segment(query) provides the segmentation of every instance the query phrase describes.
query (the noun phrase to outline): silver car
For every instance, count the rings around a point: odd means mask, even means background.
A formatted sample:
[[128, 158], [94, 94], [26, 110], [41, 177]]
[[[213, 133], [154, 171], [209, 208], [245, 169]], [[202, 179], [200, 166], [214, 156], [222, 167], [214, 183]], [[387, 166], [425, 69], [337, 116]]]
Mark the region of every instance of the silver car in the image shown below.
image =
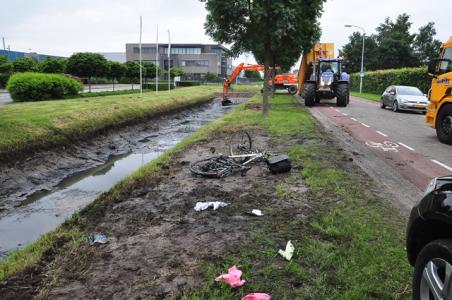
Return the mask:
[[386, 106], [391, 107], [394, 112], [401, 110], [417, 111], [419, 112], [426, 113], [428, 102], [427, 98], [417, 87], [405, 86], [389, 86], [384, 92], [381, 97], [381, 103], [380, 107], [384, 109]]

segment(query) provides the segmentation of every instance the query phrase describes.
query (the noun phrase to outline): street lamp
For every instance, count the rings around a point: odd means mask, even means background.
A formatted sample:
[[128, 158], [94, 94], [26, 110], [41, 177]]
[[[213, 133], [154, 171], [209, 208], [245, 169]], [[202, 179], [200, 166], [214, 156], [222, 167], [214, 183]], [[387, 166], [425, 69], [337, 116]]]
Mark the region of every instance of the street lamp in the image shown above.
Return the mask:
[[360, 80], [360, 95], [362, 92], [362, 88], [364, 73], [364, 52], [365, 34], [365, 29], [359, 26], [353, 25], [343, 25], [346, 27], [351, 28], [349, 27], [354, 27], [359, 29], [362, 30], [363, 41], [362, 42], [362, 52], [361, 63]]

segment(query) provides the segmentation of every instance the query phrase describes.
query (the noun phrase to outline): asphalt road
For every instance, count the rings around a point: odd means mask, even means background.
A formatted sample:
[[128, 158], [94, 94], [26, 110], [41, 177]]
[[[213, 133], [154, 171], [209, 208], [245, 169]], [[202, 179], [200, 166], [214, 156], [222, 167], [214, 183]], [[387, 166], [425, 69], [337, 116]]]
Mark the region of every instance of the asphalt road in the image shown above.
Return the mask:
[[397, 143], [401, 143], [413, 149], [418, 153], [428, 158], [436, 160], [452, 168], [452, 145], [443, 144], [438, 141], [435, 130], [424, 123], [425, 115], [415, 112], [398, 112], [396, 113], [389, 109], [381, 109], [379, 103], [361, 99], [356, 97], [351, 97], [351, 105], [344, 108], [338, 108], [339, 110], [360, 121], [385, 134]]
[[382, 193], [388, 193], [387, 199], [390, 199], [406, 212], [422, 197], [422, 192], [429, 181], [434, 177], [452, 174], [452, 146], [443, 144], [437, 140], [435, 131], [424, 123], [424, 115], [418, 113], [406, 112], [395, 113], [388, 109], [380, 109], [379, 103], [351, 96], [350, 104], [346, 107], [337, 107], [334, 101], [322, 100], [320, 104], [310, 109], [311, 113], [319, 120], [329, 133], [337, 139], [345, 150], [351, 153], [356, 163], [379, 183], [387, 188], [382, 188]]

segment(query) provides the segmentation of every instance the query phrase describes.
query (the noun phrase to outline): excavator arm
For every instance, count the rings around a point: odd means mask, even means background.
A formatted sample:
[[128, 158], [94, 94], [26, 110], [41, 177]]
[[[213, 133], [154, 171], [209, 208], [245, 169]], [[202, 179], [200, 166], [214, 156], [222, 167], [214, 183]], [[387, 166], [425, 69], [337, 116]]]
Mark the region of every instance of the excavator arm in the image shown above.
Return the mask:
[[251, 70], [254, 71], [263, 71], [265, 66], [261, 65], [249, 64], [241, 63], [235, 68], [233, 72], [225, 81], [223, 85], [223, 97], [222, 104], [224, 105], [228, 105], [232, 103], [228, 98], [228, 95], [229, 89], [231, 85], [239, 74], [243, 71]]

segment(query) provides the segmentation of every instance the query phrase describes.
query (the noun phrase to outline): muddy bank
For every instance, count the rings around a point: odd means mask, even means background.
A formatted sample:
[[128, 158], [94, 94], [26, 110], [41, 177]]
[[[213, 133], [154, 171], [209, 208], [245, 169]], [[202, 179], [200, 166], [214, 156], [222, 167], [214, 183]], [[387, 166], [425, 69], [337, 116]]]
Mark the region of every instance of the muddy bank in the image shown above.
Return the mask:
[[161, 153], [170, 148], [205, 124], [227, 113], [232, 107], [222, 107], [218, 100], [211, 103], [185, 110], [181, 112], [157, 118], [139, 125], [131, 126], [118, 131], [111, 131], [94, 139], [64, 148], [41, 152], [23, 161], [2, 166], [0, 181], [2, 185], [0, 192], [0, 257], [5, 256], [10, 250], [23, 246], [36, 239], [42, 234], [55, 228], [73, 213], [87, 205], [102, 193], [113, 187], [117, 182], [143, 165], [155, 158]]
[[[301, 181], [292, 186], [300, 196], [282, 201], [275, 194], [276, 186], [291, 174], [271, 175], [264, 164], [257, 164], [243, 177], [238, 174], [219, 180], [193, 177], [187, 169], [188, 162], [213, 155], [209, 150], [213, 147], [219, 152], [225, 153], [229, 135], [220, 135], [213, 141], [197, 145], [180, 155], [169, 168], [164, 182], [144, 186], [139, 185], [129, 194], [120, 197], [99, 212], [87, 211], [86, 215], [91, 221], [89, 228], [83, 228], [90, 232], [104, 232], [109, 238], [109, 244], [92, 247], [84, 244], [75, 253], [71, 253], [64, 242], [38, 269], [28, 270], [9, 279], [0, 290], [7, 298], [21, 296], [28, 298], [39, 294], [42, 298], [63, 299], [71, 298], [80, 299], [142, 298], [159, 299], [178, 299], [183, 292], [201, 284], [202, 262], [215, 260], [227, 253], [233, 253], [236, 246], [250, 238], [249, 226], [258, 226], [270, 220], [277, 226], [291, 219], [306, 220], [311, 208], [302, 200], [307, 189]], [[230, 205], [215, 211], [211, 210], [196, 212], [193, 208], [198, 201], [224, 201]], [[287, 145], [275, 144], [266, 136], [253, 133], [255, 145], [260, 148], [283, 150]], [[252, 216], [246, 213], [256, 208], [263, 209], [266, 219]], [[23, 282], [22, 278], [29, 278], [29, 272], [33, 272], [34, 281]], [[44, 278], [53, 278], [58, 273], [56, 281], [49, 282]], [[283, 248], [285, 240], [274, 246]], [[299, 166], [294, 166], [293, 172], [299, 172]]]

